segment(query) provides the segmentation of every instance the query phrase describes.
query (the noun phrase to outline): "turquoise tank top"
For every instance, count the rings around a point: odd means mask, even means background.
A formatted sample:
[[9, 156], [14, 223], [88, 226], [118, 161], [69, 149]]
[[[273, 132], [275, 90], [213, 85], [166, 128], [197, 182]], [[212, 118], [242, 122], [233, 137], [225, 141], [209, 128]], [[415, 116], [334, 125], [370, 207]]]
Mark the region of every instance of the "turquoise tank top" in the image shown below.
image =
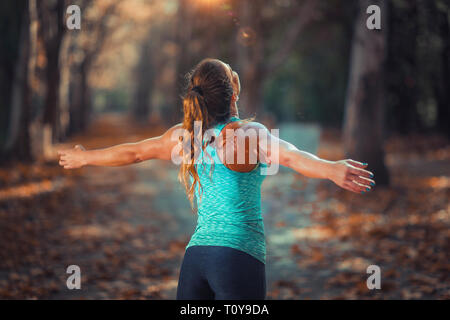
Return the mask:
[[[261, 172], [260, 168], [267, 165], [260, 163], [250, 172], [236, 172], [226, 167], [220, 160], [214, 147], [209, 145], [204, 149], [211, 158], [207, 159], [202, 150], [198, 159], [202, 159], [196, 166], [202, 187], [200, 191], [198, 185], [195, 191], [198, 218], [195, 230], [186, 248], [197, 245], [226, 246], [246, 252], [264, 263], [266, 259], [266, 250], [263, 220], [261, 214], [261, 184], [265, 177]], [[214, 130], [216, 137], [229, 122], [241, 120], [233, 116], [228, 122], [216, 125]]]

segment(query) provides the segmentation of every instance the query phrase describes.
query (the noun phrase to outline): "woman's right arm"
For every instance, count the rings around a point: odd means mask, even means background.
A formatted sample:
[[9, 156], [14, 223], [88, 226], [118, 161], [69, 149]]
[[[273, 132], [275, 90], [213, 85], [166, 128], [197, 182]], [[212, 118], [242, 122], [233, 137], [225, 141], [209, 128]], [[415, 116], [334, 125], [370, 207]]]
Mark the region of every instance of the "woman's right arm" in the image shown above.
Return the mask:
[[172, 149], [179, 143], [171, 137], [175, 130], [181, 129], [181, 124], [177, 124], [168, 130], [161, 136], [151, 138], [134, 143], [126, 143], [102, 149], [85, 150], [80, 144], [71, 149], [57, 151], [60, 157], [59, 164], [66, 169], [74, 169], [89, 165], [98, 166], [122, 166], [141, 162], [147, 160], [154, 159], [171, 160]]
[[299, 149], [290, 143], [279, 138], [279, 163], [292, 169], [310, 178], [328, 179], [332, 181], [338, 186], [350, 191], [357, 193], [364, 193], [371, 190], [375, 183], [373, 179], [373, 174], [369, 171], [365, 170], [369, 164], [363, 163], [350, 159], [335, 161], [326, 160], [308, 152]]
[[[276, 163], [288, 167], [305, 176], [311, 178], [327, 179], [332, 181], [341, 188], [357, 193], [364, 193], [371, 190], [375, 183], [372, 172], [365, 170], [368, 164], [349, 159], [337, 161], [332, 161], [326, 160], [308, 152], [299, 149], [292, 144], [271, 134], [264, 125], [252, 121], [248, 126], [259, 131], [259, 143], [258, 155], [260, 160], [269, 164]], [[262, 144], [260, 142], [265, 140], [267, 142]]]

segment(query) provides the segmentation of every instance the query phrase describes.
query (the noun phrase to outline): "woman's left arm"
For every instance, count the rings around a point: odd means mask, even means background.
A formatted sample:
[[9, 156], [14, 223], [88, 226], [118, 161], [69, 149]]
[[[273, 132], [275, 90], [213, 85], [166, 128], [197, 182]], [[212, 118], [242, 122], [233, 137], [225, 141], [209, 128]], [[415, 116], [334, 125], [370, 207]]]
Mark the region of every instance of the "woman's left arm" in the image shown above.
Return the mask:
[[126, 143], [102, 149], [86, 150], [80, 145], [76, 145], [73, 149], [63, 150], [57, 151], [60, 157], [59, 164], [66, 169], [74, 169], [89, 165], [96, 166], [122, 166], [140, 162], [151, 159], [155, 159], [170, 160], [172, 150], [178, 142], [172, 138], [172, 133], [176, 130], [181, 128], [181, 123], [168, 130], [161, 136], [151, 138], [134, 143]]

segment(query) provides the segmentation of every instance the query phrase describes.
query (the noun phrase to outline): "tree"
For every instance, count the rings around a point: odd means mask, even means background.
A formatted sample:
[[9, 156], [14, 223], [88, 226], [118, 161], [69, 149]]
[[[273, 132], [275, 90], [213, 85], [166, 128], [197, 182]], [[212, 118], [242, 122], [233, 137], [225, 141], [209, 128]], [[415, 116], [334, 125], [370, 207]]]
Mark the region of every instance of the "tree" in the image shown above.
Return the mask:
[[194, 10], [189, 4], [189, 0], [179, 0], [176, 16], [175, 28], [173, 37], [177, 47], [175, 59], [175, 77], [173, 85], [173, 91], [172, 96], [168, 99], [168, 103], [170, 106], [171, 112], [163, 114], [163, 116], [166, 123], [175, 123], [181, 121], [183, 114], [181, 99], [184, 89], [183, 77], [192, 67], [192, 57], [193, 55], [190, 43], [195, 33], [194, 26], [195, 15]]
[[183, 94], [186, 86], [185, 75], [192, 70], [195, 64], [207, 57], [220, 57], [219, 49], [220, 43], [224, 42], [224, 35], [219, 33], [219, 29], [222, 23], [227, 20], [219, 15], [218, 2], [198, 2], [187, 0], [179, 0], [175, 18], [174, 30], [169, 30], [173, 33], [165, 37], [171, 38], [176, 47], [176, 51], [174, 65], [175, 78], [173, 82], [171, 96], [166, 100], [171, 112], [165, 113], [163, 116], [166, 123], [172, 123], [181, 121], [182, 117], [182, 104], [180, 98]]
[[[83, 0], [82, 5], [84, 12], [93, 9], [98, 14], [93, 17], [90, 15], [86, 15], [83, 20], [83, 35], [80, 36], [76, 34], [73, 39], [72, 48], [72, 54], [79, 56], [71, 66], [71, 80], [69, 92], [70, 102], [69, 113], [70, 115], [69, 134], [73, 134], [84, 130], [88, 125], [92, 109], [91, 94], [91, 87], [89, 83], [89, 75], [97, 58], [104, 48], [107, 41], [115, 29], [109, 26], [109, 22], [115, 15], [119, 1], [115, 1], [109, 2], [100, 9], [95, 7], [93, 0]], [[118, 24], [114, 25], [117, 29]]]
[[[345, 151], [348, 157], [369, 163], [370, 169], [374, 172], [376, 180], [379, 185], [387, 185], [389, 181], [389, 175], [384, 162], [383, 137], [385, 95], [384, 80], [384, 69], [386, 45], [386, 37], [387, 27], [386, 22], [387, 8], [385, 0], [370, 1], [366, 0], [359, 0], [359, 11], [355, 26], [353, 40], [349, 80], [347, 92], [344, 126], [344, 141]], [[373, 4], [378, 5], [381, 9], [381, 30], [369, 30], [366, 25], [367, 14], [366, 9]]]
[[[6, 124], [6, 129], [4, 143], [1, 145], [0, 154], [2, 154], [2, 160], [10, 160], [14, 158], [24, 161], [31, 160], [31, 151], [29, 129], [30, 92], [28, 80], [28, 63], [30, 51], [30, 30], [28, 1], [17, 1], [2, 8], [1, 12], [8, 15], [15, 22], [11, 22], [1, 19], [6, 23], [10, 33], [6, 40], [9, 40], [8, 45], [4, 46], [6, 52], [2, 55], [2, 59], [5, 64], [5, 69], [2, 68], [1, 77], [2, 84], [5, 84], [5, 91], [2, 90], [2, 95], [5, 101], [4, 111], [5, 119], [9, 120]], [[5, 6], [4, 2], [1, 6]]]
[[420, 31], [418, 14], [419, 10], [417, 1], [401, 2], [401, 7], [399, 7], [398, 1], [388, 1], [389, 25], [387, 37], [388, 44], [386, 61], [387, 95], [390, 101], [391, 126], [394, 131], [402, 134], [406, 134], [421, 127], [420, 115], [417, 110], [417, 104], [420, 97], [420, 82], [416, 80], [420, 75], [418, 65], [419, 60], [418, 53], [417, 39]]
[[440, 73], [434, 80], [434, 86], [437, 103], [437, 124], [438, 130], [449, 138], [450, 138], [450, 62], [450, 26], [449, 22], [450, 16], [450, 6], [448, 2], [442, 1], [440, 10], [435, 7], [438, 32], [441, 40], [440, 57]]
[[136, 89], [134, 95], [134, 104], [132, 110], [132, 114], [135, 120], [140, 123], [144, 124], [147, 122], [150, 110], [150, 101], [152, 85], [155, 76], [154, 73], [154, 66], [152, 62], [153, 54], [150, 39], [147, 39], [142, 45], [139, 63], [137, 64], [136, 73]]
[[[241, 100], [245, 113], [250, 116], [254, 116], [258, 110], [262, 110], [263, 92], [264, 79], [272, 73], [284, 63], [289, 56], [304, 28], [318, 17], [318, 2], [315, 0], [305, 0], [293, 8], [289, 8], [289, 13], [293, 15], [292, 22], [288, 26], [281, 42], [283, 44], [274, 50], [269, 50], [269, 44], [267, 31], [274, 29], [272, 20], [264, 19], [262, 7], [267, 4], [260, 0], [245, 0], [237, 2], [237, 10], [241, 28], [240, 28], [238, 37], [237, 46], [238, 64], [240, 69], [241, 81], [243, 88]], [[283, 11], [284, 20], [289, 14]]]
[[43, 123], [51, 128], [53, 142], [60, 141], [61, 135], [59, 105], [60, 64], [59, 62], [61, 46], [66, 29], [64, 18], [66, 6], [66, 0], [45, 0], [36, 2], [39, 21], [39, 28], [40, 34], [45, 50], [45, 54], [47, 63], [46, 68], [46, 92], [44, 102], [44, 108]]

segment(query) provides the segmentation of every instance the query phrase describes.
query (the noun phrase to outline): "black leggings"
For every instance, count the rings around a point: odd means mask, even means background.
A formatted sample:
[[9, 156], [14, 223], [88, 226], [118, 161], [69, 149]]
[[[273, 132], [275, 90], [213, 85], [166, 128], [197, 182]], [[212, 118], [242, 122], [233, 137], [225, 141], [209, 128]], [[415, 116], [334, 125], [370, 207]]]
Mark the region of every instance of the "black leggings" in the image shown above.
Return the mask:
[[187, 249], [183, 261], [181, 268], [177, 292], [177, 300], [184, 300], [261, 300], [265, 299], [266, 291], [265, 266], [262, 262], [250, 255], [240, 250], [222, 246], [192, 246]]

